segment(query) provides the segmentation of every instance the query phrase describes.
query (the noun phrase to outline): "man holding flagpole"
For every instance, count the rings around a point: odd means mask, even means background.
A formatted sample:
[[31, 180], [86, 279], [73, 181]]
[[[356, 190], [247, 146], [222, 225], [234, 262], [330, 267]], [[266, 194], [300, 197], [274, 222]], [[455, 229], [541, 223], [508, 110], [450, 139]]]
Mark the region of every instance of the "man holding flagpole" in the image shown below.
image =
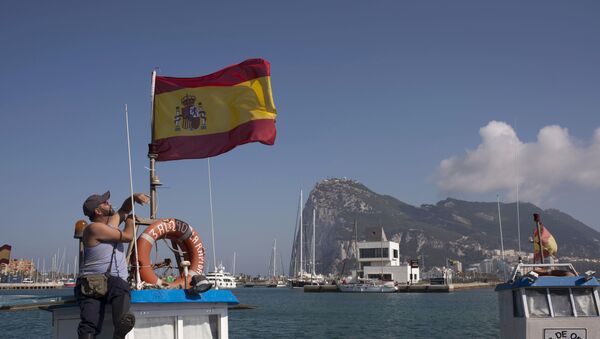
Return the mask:
[[[130, 302], [129, 284], [127, 283], [128, 273], [128, 267], [124, 250], [124, 244], [132, 241], [134, 237], [134, 225], [133, 218], [129, 214], [132, 210], [134, 201], [139, 204], [149, 203], [149, 197], [142, 193], [136, 193], [131, 197], [125, 200], [119, 210], [115, 212], [109, 200], [111, 192], [107, 191], [103, 195], [95, 194], [88, 197], [83, 205], [83, 213], [90, 218], [91, 223], [85, 227], [83, 233], [84, 259], [80, 269], [80, 274], [75, 289], [75, 295], [81, 311], [78, 332], [79, 339], [92, 339], [101, 332], [106, 304], [111, 304], [114, 329], [113, 338], [118, 339], [124, 338], [133, 327], [135, 322], [135, 317], [129, 312]], [[124, 230], [119, 229], [119, 225], [126, 220]]]

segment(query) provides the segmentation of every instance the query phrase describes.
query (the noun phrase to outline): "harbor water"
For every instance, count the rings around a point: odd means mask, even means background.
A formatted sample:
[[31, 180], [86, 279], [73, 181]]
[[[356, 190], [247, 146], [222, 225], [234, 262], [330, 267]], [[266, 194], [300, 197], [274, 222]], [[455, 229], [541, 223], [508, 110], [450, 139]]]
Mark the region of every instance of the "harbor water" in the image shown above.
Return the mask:
[[[491, 288], [458, 291], [451, 293], [400, 293], [378, 294], [330, 293], [305, 293], [300, 289], [278, 288], [238, 288], [233, 291], [241, 303], [256, 307], [251, 309], [229, 310], [229, 338], [280, 338], [284, 337], [307, 338], [499, 338], [497, 295]], [[51, 313], [39, 310], [34, 311], [0, 312], [1, 338], [48, 338], [52, 336]], [[64, 296], [72, 295], [72, 289], [29, 291], [0, 292], [0, 305], [21, 304], [29, 302], [48, 302]]]

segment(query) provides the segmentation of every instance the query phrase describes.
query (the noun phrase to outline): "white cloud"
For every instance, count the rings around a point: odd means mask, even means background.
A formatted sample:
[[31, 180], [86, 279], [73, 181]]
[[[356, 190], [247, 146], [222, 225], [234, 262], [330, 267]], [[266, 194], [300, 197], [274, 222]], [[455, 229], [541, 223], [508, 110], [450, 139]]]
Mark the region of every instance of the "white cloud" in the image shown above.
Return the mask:
[[530, 201], [536, 203], [547, 201], [546, 197], [561, 193], [556, 191], [565, 185], [575, 185], [595, 189], [600, 188], [600, 128], [596, 130], [593, 137], [589, 143], [580, 143], [571, 136], [567, 129], [556, 125], [546, 126], [539, 131], [536, 142], [526, 143], [520, 141], [513, 128], [504, 122], [492, 121], [478, 131], [482, 140], [475, 150], [467, 150], [466, 154], [455, 156], [442, 160], [437, 172], [437, 183], [440, 190], [451, 195], [508, 192], [508, 198], [514, 200], [518, 182], [520, 200]]

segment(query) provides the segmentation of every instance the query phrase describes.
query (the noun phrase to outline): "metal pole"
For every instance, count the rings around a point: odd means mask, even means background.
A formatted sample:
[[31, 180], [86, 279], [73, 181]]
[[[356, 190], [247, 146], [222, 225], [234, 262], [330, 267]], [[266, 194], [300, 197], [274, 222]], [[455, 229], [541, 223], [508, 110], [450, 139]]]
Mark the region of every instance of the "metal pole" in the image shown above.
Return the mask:
[[501, 217], [500, 206], [499, 195], [497, 195], [497, 196], [498, 215], [499, 219], [500, 237], [501, 243], [501, 254], [503, 269], [503, 278], [506, 279], [506, 267], [504, 255], [504, 248], [503, 243], [502, 226]]
[[300, 192], [299, 208], [300, 212], [300, 220], [299, 218], [300, 226], [300, 274], [301, 276], [304, 271], [303, 260], [303, 231], [302, 208], [302, 199], [303, 201], [302, 194], [302, 189]]
[[155, 174], [155, 162], [158, 155], [154, 143], [154, 95], [156, 79], [156, 69], [152, 70], [151, 91], [151, 143], [149, 146], [149, 151], [148, 153], [150, 169], [150, 218], [155, 220], [156, 216], [157, 196], [156, 186], [160, 185], [158, 178]]
[[316, 258], [315, 254], [316, 250], [315, 241], [316, 219], [316, 210], [317, 209], [313, 208], [313, 232], [312, 237], [313, 235], [312, 242], [312, 274], [313, 276], [316, 274], [315, 270]]
[[209, 193], [210, 216], [211, 222], [211, 227], [212, 245], [213, 259], [214, 267], [214, 271], [217, 272], [215, 243], [214, 230], [213, 204], [212, 195], [211, 171], [210, 164], [210, 158], [207, 158], [208, 175]]

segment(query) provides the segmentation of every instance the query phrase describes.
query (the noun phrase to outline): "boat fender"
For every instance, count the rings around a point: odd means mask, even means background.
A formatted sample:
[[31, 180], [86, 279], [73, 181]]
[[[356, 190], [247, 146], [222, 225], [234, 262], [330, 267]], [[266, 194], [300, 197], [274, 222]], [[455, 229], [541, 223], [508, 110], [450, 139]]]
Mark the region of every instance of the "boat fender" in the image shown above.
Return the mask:
[[[146, 284], [157, 285], [167, 288], [181, 288], [185, 286], [189, 286], [194, 275], [199, 275], [203, 271], [205, 250], [202, 242], [199, 236], [193, 228], [185, 222], [174, 218], [168, 219], [161, 219], [149, 225], [143, 233], [138, 238], [136, 242], [137, 250], [139, 259], [136, 264], [136, 259], [133, 255], [131, 263], [134, 268], [139, 264], [140, 277]], [[180, 276], [171, 282], [161, 280], [154, 272], [150, 258], [152, 248], [156, 241], [161, 239], [169, 239], [176, 242], [183, 252], [184, 260], [189, 261], [190, 265], [188, 270], [187, 283], [185, 281], [184, 269], [180, 269]]]

